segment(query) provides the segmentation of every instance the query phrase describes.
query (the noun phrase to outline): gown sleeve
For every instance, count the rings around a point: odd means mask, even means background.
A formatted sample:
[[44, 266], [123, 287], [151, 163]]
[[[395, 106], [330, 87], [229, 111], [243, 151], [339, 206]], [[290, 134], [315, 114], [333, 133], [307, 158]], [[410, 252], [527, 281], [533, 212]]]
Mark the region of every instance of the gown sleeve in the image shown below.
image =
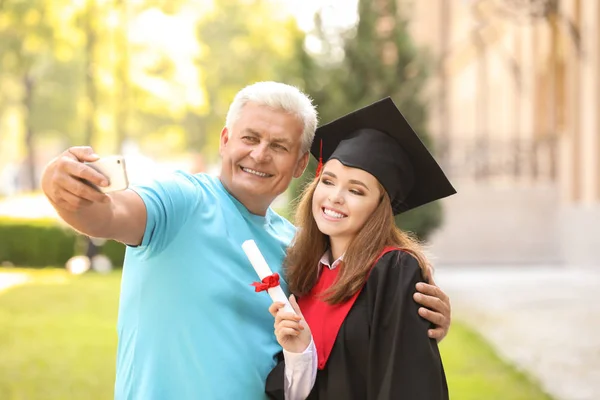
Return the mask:
[[447, 384], [436, 340], [429, 338], [427, 332], [430, 327], [430, 323], [418, 315], [418, 305], [413, 299], [416, 283], [423, 280], [417, 260], [406, 252], [394, 251], [383, 256], [373, 269], [367, 283], [368, 304], [370, 315], [369, 363], [367, 383], [368, 400], [406, 399], [417, 400], [448, 400]]
[[265, 391], [268, 396], [270, 400], [285, 400], [285, 363], [283, 354], [282, 350], [277, 356], [277, 364], [269, 374], [266, 381]]

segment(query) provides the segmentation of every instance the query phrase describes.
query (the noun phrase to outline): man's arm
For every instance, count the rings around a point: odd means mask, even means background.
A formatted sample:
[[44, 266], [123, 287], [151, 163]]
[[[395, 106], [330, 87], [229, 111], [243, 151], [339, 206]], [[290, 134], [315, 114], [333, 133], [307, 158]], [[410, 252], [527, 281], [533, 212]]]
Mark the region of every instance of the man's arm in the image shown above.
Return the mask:
[[106, 194], [100, 192], [81, 181], [86, 180], [98, 186], [108, 186], [105, 176], [83, 163], [95, 161], [99, 158], [90, 147], [72, 147], [50, 162], [45, 169], [42, 176], [42, 190], [54, 208], [64, 221], [79, 232], [89, 236], [116, 240], [131, 245], [137, 245], [141, 244], [146, 224], [147, 215], [145, 206], [140, 196], [131, 190]]

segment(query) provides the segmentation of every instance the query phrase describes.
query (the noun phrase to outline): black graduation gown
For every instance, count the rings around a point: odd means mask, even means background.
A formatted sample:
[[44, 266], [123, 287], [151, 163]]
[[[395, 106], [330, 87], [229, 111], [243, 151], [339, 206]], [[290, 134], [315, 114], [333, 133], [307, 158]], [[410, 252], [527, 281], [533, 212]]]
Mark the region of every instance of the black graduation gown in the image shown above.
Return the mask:
[[[367, 281], [341, 326], [324, 369], [318, 371], [316, 381], [308, 399], [330, 400], [378, 400], [395, 399], [418, 400], [445, 400], [449, 397], [446, 379], [436, 340], [428, 338], [427, 331], [432, 325], [417, 314], [419, 306], [413, 299], [416, 282], [424, 281], [417, 260], [405, 252], [393, 251], [386, 254], [375, 264]], [[284, 399], [284, 363], [281, 353], [278, 364], [267, 377], [266, 391], [271, 399]]]

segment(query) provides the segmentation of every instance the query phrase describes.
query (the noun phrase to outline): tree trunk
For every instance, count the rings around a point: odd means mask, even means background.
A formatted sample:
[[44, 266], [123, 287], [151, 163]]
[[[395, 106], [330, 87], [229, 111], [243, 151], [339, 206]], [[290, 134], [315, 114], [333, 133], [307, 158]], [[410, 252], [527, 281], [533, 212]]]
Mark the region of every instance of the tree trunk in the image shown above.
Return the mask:
[[26, 111], [25, 124], [26, 130], [25, 134], [26, 156], [26, 164], [25, 164], [28, 189], [33, 190], [37, 189], [38, 185], [36, 173], [35, 151], [34, 140], [34, 130], [32, 124], [32, 109], [33, 101], [34, 83], [30, 73], [26, 73], [23, 77], [23, 83], [25, 90], [25, 96], [24, 94], [23, 104]]
[[121, 24], [117, 31], [116, 45], [118, 49], [119, 58], [116, 64], [115, 73], [118, 83], [117, 88], [115, 125], [117, 135], [115, 147], [116, 153], [121, 153], [123, 144], [128, 136], [130, 105], [129, 70], [129, 56], [128, 35], [129, 13], [127, 1], [117, 0], [115, 5], [118, 7], [121, 18]]
[[85, 131], [84, 144], [91, 146], [95, 131], [95, 113], [97, 101], [97, 92], [95, 84], [95, 61], [96, 33], [93, 24], [93, 19], [97, 17], [96, 14], [95, 0], [88, 0], [85, 21], [85, 33], [87, 40], [85, 50], [85, 80], [87, 103], [85, 121]]

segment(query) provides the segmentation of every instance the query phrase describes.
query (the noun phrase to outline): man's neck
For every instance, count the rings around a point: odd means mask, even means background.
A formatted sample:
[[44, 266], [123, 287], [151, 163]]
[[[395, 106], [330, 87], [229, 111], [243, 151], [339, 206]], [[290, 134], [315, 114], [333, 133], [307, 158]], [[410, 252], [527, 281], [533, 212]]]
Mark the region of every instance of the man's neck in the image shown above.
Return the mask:
[[269, 205], [258, 205], [240, 198], [235, 198], [252, 214], [264, 217], [269, 207]]
[[251, 200], [252, 196], [250, 195], [243, 196], [239, 196], [233, 193], [232, 192], [221, 178], [220, 179], [221, 183], [227, 192], [237, 200], [252, 214], [259, 216], [265, 216], [268, 209], [271, 203], [265, 204], [259, 203]]

